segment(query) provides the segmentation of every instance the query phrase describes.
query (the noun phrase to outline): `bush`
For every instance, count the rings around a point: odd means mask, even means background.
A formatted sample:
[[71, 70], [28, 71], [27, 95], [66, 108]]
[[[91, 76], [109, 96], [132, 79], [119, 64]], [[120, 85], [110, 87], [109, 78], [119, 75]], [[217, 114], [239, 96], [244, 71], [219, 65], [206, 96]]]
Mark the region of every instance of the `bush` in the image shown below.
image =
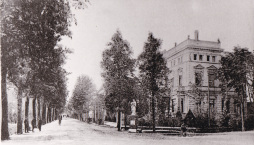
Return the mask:
[[97, 122], [98, 125], [101, 125], [102, 123], [102, 119], [98, 119]]
[[253, 130], [254, 128], [254, 114], [250, 114], [249, 116], [248, 114], [246, 121], [245, 119], [245, 124], [246, 130]]
[[173, 127], [180, 127], [181, 125], [181, 120], [182, 119], [178, 118], [174, 117], [176, 118], [169, 118], [168, 121], [168, 126]]
[[221, 126], [225, 127], [229, 127], [229, 125], [230, 115], [225, 112], [224, 114], [223, 112], [221, 119], [220, 118]]
[[229, 121], [229, 127], [231, 127], [234, 131], [238, 131], [241, 130], [241, 125], [242, 125], [241, 121], [241, 117], [239, 116], [231, 115]]
[[116, 117], [115, 116], [111, 117], [110, 116], [106, 116], [105, 119], [105, 121], [114, 122], [116, 122]]
[[182, 115], [180, 111], [177, 111], [176, 116], [177, 117], [172, 117], [168, 118], [165, 122], [164, 120], [164, 124], [165, 126], [176, 127], [180, 127], [182, 122]]
[[215, 116], [217, 116], [217, 114], [215, 113], [211, 113], [210, 116], [210, 127], [209, 127], [208, 122], [208, 113], [198, 113], [196, 116], [195, 127], [203, 129], [206, 128], [216, 128], [218, 127], [218, 120], [216, 120]]
[[201, 113], [197, 115], [195, 121], [195, 127], [203, 129], [206, 128], [208, 128], [208, 118], [206, 114], [201, 114]]
[[158, 122], [158, 126], [169, 126], [168, 121], [168, 120], [164, 115], [160, 115], [159, 118]]
[[189, 110], [184, 119], [185, 124], [189, 127], [194, 127], [196, 124], [196, 119], [194, 115], [191, 110]]
[[137, 122], [138, 126], [147, 126], [151, 127], [152, 125], [152, 121], [151, 120], [147, 120], [143, 118], [138, 118], [138, 124]]
[[89, 123], [91, 123], [93, 119], [92, 118], [88, 118], [87, 121]]

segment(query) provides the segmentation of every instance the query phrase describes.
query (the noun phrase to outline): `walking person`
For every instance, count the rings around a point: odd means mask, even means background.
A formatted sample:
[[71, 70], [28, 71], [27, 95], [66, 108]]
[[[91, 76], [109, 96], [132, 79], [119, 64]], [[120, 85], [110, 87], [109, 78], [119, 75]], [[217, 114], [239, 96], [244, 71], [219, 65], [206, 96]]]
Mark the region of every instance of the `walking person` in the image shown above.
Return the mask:
[[34, 129], [36, 125], [36, 122], [35, 117], [31, 122], [32, 128], [33, 133], [34, 131]]
[[41, 131], [42, 120], [40, 119], [39, 118], [38, 125], [39, 131]]
[[29, 125], [27, 117], [24, 121], [25, 129], [25, 133], [29, 133]]
[[59, 117], [59, 125], [61, 125], [62, 116], [60, 114]]
[[186, 127], [184, 123], [181, 125], [181, 135], [185, 137], [186, 135], [187, 128]]

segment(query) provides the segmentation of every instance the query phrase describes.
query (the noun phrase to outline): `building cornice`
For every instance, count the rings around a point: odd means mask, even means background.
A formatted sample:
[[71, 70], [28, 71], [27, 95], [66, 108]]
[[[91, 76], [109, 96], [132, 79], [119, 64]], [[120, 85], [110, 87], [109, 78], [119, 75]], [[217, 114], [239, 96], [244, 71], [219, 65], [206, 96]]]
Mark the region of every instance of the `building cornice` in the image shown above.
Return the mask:
[[224, 51], [221, 47], [220, 49], [220, 43], [216, 42], [208, 41], [198, 40], [188, 39], [182, 42], [178, 45], [163, 53], [164, 57], [167, 59], [174, 56], [183, 51], [186, 49], [195, 50], [207, 50], [211, 52], [216, 52], [220, 53]]

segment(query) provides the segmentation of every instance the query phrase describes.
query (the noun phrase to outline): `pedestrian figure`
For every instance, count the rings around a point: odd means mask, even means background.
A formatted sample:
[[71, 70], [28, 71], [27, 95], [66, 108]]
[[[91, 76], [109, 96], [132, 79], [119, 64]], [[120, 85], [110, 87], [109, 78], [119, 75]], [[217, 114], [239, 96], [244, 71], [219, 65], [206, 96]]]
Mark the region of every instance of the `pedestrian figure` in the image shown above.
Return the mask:
[[40, 119], [39, 118], [38, 125], [39, 131], [41, 131], [42, 120]]
[[59, 125], [61, 125], [62, 116], [60, 114], [59, 117]]
[[25, 133], [28, 133], [29, 131], [29, 124], [27, 118], [24, 120], [25, 129]]
[[32, 130], [34, 133], [34, 129], [36, 125], [36, 120], [34, 118], [31, 122], [32, 126]]
[[181, 125], [181, 135], [185, 137], [186, 135], [187, 128], [186, 127], [184, 123]]

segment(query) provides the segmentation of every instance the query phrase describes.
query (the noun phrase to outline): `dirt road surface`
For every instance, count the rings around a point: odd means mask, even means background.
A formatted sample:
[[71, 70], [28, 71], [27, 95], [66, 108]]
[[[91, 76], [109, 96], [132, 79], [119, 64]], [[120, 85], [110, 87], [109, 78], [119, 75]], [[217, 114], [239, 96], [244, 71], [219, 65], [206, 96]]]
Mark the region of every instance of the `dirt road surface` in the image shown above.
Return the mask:
[[43, 126], [41, 132], [37, 129], [35, 129], [35, 132], [25, 133], [21, 135], [11, 135], [11, 140], [1, 142], [2, 145], [39, 145], [43, 144], [52, 145], [185, 145], [189, 144], [196, 145], [254, 145], [254, 131], [240, 132], [232, 132], [226, 133], [210, 134], [202, 136], [185, 137], [173, 136], [166, 136], [162, 134], [144, 133], [129, 133], [126, 131], [118, 132], [116, 128], [112, 128], [104, 126], [100, 126], [95, 124], [89, 124], [74, 119], [68, 118], [64, 118], [60, 127], [57, 121], [52, 122]]

